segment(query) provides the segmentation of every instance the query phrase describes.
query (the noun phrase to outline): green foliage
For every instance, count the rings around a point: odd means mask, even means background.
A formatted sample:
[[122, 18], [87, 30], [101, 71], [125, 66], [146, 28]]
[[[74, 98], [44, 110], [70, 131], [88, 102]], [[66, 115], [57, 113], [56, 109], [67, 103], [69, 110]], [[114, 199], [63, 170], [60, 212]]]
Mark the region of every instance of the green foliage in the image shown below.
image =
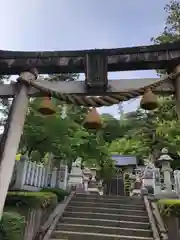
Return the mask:
[[18, 208], [46, 208], [55, 206], [57, 203], [57, 195], [51, 192], [23, 192], [16, 191], [18, 192], [8, 192], [8, 194], [6, 198], [5, 206], [11, 207], [15, 206]]
[[[51, 189], [46, 189], [46, 191], [38, 192], [18, 192], [20, 191], [14, 192], [8, 192], [8, 194], [6, 198], [5, 207], [5, 211], [6, 211], [3, 216], [2, 220], [0, 224], [0, 236], [4, 237], [0, 239], [7, 240], [22, 240], [23, 238], [24, 229], [25, 223], [25, 217], [27, 214], [29, 210], [34, 208], [37, 209], [41, 208], [46, 209], [52, 209], [57, 205], [58, 199], [60, 202], [60, 198], [65, 196], [68, 193], [64, 191], [59, 191], [55, 189], [49, 190]], [[20, 213], [25, 216], [18, 215], [20, 214], [19, 213]]]
[[5, 240], [22, 240], [23, 238], [24, 229], [25, 225], [25, 217], [21, 216], [20, 214], [13, 212], [4, 212], [2, 219], [0, 223], [0, 239]]
[[116, 173], [115, 168], [115, 167], [109, 164], [105, 164], [102, 168], [101, 167], [98, 173], [97, 173], [100, 178], [101, 179], [105, 182], [106, 182], [110, 181], [115, 174]]
[[166, 25], [165, 23], [164, 31], [158, 37], [154, 38], [151, 40], [158, 44], [161, 43], [166, 43], [173, 42], [179, 40], [180, 32], [180, 2], [177, 0], [171, 0], [170, 3], [165, 6], [165, 8], [164, 8], [167, 14]]
[[45, 193], [50, 192], [51, 192], [55, 194], [56, 194], [58, 201], [58, 202], [62, 202], [63, 201], [65, 197], [69, 195], [69, 192], [65, 190], [56, 188], [45, 188], [40, 191], [42, 192], [47, 192]]
[[137, 111], [127, 114], [123, 120], [120, 120], [120, 125], [124, 124], [127, 128], [126, 132], [123, 137], [117, 139], [111, 142], [109, 146], [109, 151], [113, 154], [135, 155], [140, 160], [148, 158], [151, 153], [155, 158], [159, 157], [160, 150], [164, 147], [168, 149], [170, 154], [174, 160], [171, 167], [179, 169], [180, 165], [180, 152], [179, 148], [180, 140], [179, 121], [177, 118], [174, 99], [170, 96], [171, 97], [159, 97], [159, 108], [151, 112], [146, 112], [139, 109]]
[[167, 217], [171, 215], [173, 215], [179, 217], [180, 217], [180, 200], [178, 199], [162, 199], [158, 201], [158, 205], [160, 212], [162, 215]]
[[[57, 101], [53, 101], [57, 108], [57, 112], [55, 115], [47, 117], [42, 117], [38, 112], [38, 107], [41, 99], [32, 99], [29, 105], [29, 110], [27, 115], [23, 133], [21, 140], [20, 147], [20, 152], [27, 153], [31, 160], [37, 161], [41, 159], [41, 161], [45, 161], [44, 157], [48, 152], [52, 152], [56, 156], [58, 156], [53, 163], [54, 166], [59, 167], [59, 160], [65, 160], [69, 168], [70, 173], [73, 161], [75, 161], [77, 157], [82, 157], [82, 165], [90, 166], [94, 165], [99, 166], [99, 162], [104, 156], [108, 156], [108, 152], [104, 145], [98, 141], [97, 132], [89, 131], [83, 127], [83, 123], [87, 113], [88, 109], [80, 106], [72, 105], [65, 105], [61, 102]], [[66, 117], [62, 119], [61, 115], [63, 111], [64, 106], [66, 107]], [[116, 133], [114, 124], [114, 133]], [[105, 127], [108, 127], [107, 123]]]
[[[164, 9], [167, 15], [165, 26], [163, 31], [160, 35], [156, 37], [152, 37], [151, 39], [155, 44], [168, 43], [179, 41], [180, 33], [180, 4], [179, 0], [170, 0], [169, 4], [166, 4], [165, 8]], [[161, 74], [166, 72], [166, 70], [162, 70], [157, 72]]]
[[102, 114], [101, 116], [103, 120], [103, 137], [106, 142], [112, 142], [112, 141], [124, 136], [126, 129], [123, 125], [121, 125], [119, 120], [113, 117], [112, 115], [108, 114]]

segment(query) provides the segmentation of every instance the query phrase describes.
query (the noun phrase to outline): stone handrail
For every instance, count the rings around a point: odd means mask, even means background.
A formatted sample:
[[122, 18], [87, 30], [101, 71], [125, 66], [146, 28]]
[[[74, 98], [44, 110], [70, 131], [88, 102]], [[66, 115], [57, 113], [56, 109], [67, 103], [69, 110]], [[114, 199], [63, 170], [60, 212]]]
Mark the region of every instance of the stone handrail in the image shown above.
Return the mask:
[[36, 239], [39, 240], [48, 240], [57, 223], [59, 219], [62, 215], [66, 207], [69, 203], [73, 196], [74, 196], [75, 192], [71, 192], [71, 194], [61, 203], [59, 203], [47, 220], [43, 226], [42, 226]]
[[162, 240], [168, 240], [168, 236], [167, 231], [165, 227], [165, 225], [162, 219], [158, 208], [156, 203], [155, 202], [151, 202], [151, 206], [154, 217], [155, 217], [156, 223], [158, 227], [160, 234]]
[[146, 208], [146, 212], [147, 210], [149, 220], [153, 234], [153, 239], [155, 240], [159, 240], [161, 239], [158, 231], [154, 217], [152, 211], [147, 195], [146, 195], [142, 198], [144, 198], [144, 203]]

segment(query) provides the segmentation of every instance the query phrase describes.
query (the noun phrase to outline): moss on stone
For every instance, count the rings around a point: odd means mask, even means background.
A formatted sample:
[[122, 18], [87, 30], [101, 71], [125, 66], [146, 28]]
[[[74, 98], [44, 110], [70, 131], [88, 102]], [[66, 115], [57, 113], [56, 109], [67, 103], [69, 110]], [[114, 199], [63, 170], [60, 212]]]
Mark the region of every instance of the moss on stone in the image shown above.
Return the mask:
[[162, 200], [158, 200], [158, 205], [160, 212], [162, 215], [167, 217], [168, 216], [173, 215], [179, 217], [180, 215], [180, 199], [160, 199]]

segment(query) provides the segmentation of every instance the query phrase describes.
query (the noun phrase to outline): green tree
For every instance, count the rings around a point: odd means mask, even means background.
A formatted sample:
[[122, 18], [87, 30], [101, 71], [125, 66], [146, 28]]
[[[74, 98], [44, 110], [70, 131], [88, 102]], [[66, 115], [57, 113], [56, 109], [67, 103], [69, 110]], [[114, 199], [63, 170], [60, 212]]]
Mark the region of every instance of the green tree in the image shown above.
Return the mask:
[[163, 32], [159, 36], [151, 38], [153, 42], [158, 44], [163, 43], [167, 43], [177, 41], [179, 40], [180, 32], [180, 4], [179, 0], [171, 0], [169, 4], [166, 5], [164, 9], [167, 14], [167, 17], [165, 26]]
[[[163, 147], [167, 147], [169, 151], [171, 156], [176, 160], [173, 163], [173, 168], [180, 168], [179, 147], [179, 141], [180, 137], [179, 126], [180, 122], [177, 117], [175, 106], [175, 102], [172, 96], [168, 97], [159, 97], [160, 106], [157, 110], [150, 112], [143, 111], [139, 109], [136, 111], [125, 115], [122, 121], [120, 121], [120, 125], [124, 125], [127, 130], [123, 137], [112, 141], [109, 147], [110, 152], [124, 154], [132, 154], [137, 155], [139, 159], [143, 159], [148, 157], [152, 152], [155, 158], [159, 157], [159, 152]], [[177, 0], [171, 0], [170, 3], [165, 6], [165, 10], [167, 14], [167, 18], [163, 32], [158, 36], [151, 39], [155, 44], [158, 44], [171, 42], [178, 41], [180, 36], [180, 2]]]
[[[175, 108], [175, 104], [174, 100], [171, 95], [171, 97], [167, 98], [164, 101], [164, 109], [161, 109], [161, 113], [167, 115], [161, 119], [160, 123], [157, 127], [158, 136], [162, 139], [164, 140], [164, 144], [169, 147], [168, 148], [171, 154], [175, 159], [176, 160], [172, 163], [174, 168], [179, 168], [180, 166], [179, 151], [178, 147], [179, 141], [179, 135], [178, 126], [180, 122], [177, 118]], [[164, 9], [167, 15], [165, 26], [163, 32], [158, 36], [154, 38], [152, 38], [152, 41], [157, 44], [179, 41], [180, 33], [180, 4], [179, 0], [171, 0], [165, 7]]]
[[107, 142], [112, 142], [114, 140], [124, 136], [125, 133], [127, 129], [126, 129], [125, 125], [121, 124], [122, 122], [112, 116], [113, 115], [107, 114], [102, 114], [101, 117], [102, 117], [103, 125], [103, 137], [106, 143]]
[[[53, 116], [44, 117], [38, 113], [38, 109], [40, 102], [43, 99], [40, 98], [36, 99], [31, 99], [25, 123], [23, 134], [21, 140], [20, 147], [20, 151], [28, 153], [29, 157], [33, 157], [36, 161], [38, 157], [43, 160], [44, 155], [48, 152], [52, 152], [56, 156], [58, 156], [57, 161], [53, 163], [58, 165], [60, 160], [65, 160], [68, 165], [70, 172], [72, 163], [77, 157], [81, 157], [83, 159], [82, 164], [90, 166], [94, 165], [98, 165], [97, 159], [100, 159], [102, 152], [102, 146], [98, 143], [96, 133], [83, 128], [83, 123], [87, 113], [88, 109], [84, 107], [73, 105], [67, 105], [64, 103], [54, 99], [53, 98], [53, 102], [56, 107], [57, 111]], [[61, 117], [64, 106], [66, 110], [65, 117]], [[50, 76], [50, 81], [58, 80], [56, 78], [53, 80], [54, 76]]]

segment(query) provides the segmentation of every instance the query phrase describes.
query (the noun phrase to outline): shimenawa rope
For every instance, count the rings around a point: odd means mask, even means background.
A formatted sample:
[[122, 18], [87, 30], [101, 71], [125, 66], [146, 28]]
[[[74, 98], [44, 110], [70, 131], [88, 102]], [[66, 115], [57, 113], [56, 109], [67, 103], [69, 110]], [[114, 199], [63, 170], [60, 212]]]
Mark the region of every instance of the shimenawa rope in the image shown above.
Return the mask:
[[170, 74], [157, 82], [141, 88], [132, 90], [118, 94], [114, 94], [107, 96], [93, 97], [95, 96], [80, 96], [73, 94], [67, 94], [50, 89], [49, 88], [45, 86], [41, 86], [34, 81], [29, 81], [22, 78], [19, 78], [19, 82], [20, 81], [33, 87], [40, 91], [45, 93], [49, 96], [53, 97], [70, 104], [81, 105], [81, 106], [92, 107], [110, 106], [116, 104], [120, 102], [130, 100], [130, 99], [138, 97], [144, 93], [147, 89], [151, 89], [152, 91], [159, 86], [165, 81], [170, 81], [177, 78], [180, 74], [179, 71], [178, 73], [174, 73]]

